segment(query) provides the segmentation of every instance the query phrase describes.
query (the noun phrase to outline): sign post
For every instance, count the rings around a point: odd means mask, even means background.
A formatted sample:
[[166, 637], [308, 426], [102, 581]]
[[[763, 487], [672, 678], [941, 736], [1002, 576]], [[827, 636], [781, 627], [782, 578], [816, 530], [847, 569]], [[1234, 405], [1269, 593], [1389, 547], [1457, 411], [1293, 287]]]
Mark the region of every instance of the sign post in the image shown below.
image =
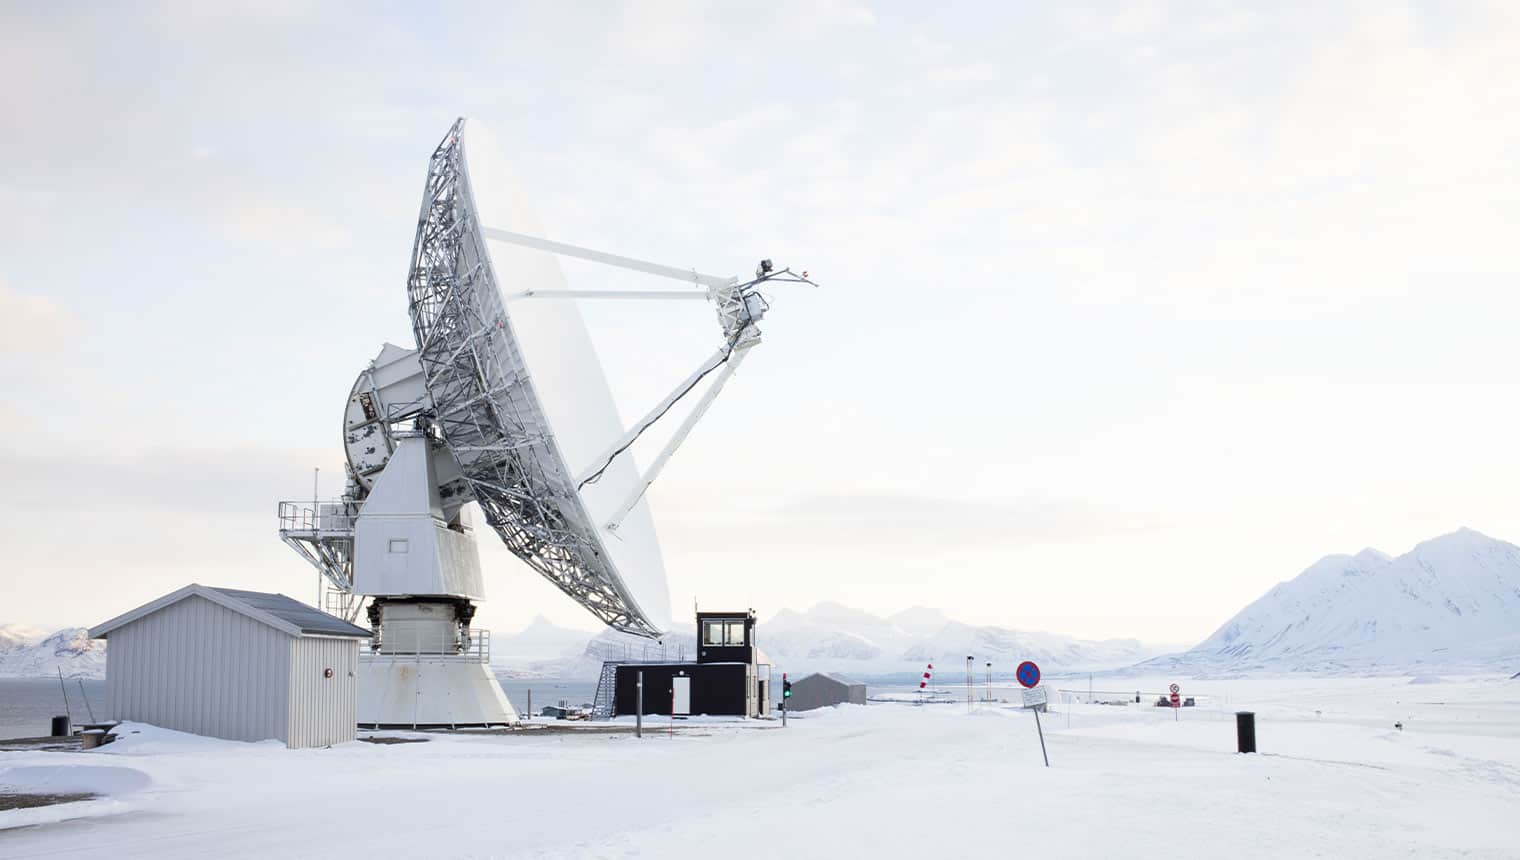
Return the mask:
[[1031, 661], [1024, 661], [1016, 668], [1016, 678], [1025, 689], [1023, 693], [1023, 707], [1032, 711], [1035, 720], [1045, 767], [1049, 767], [1048, 755], [1043, 737], [1043, 731], [1039, 717], [1040, 708], [1048, 704], [1048, 693], [1044, 688], [1037, 686], [1042, 675], [1037, 665]]
[[1180, 721], [1180, 707], [1181, 703], [1180, 694], [1180, 687], [1177, 683], [1172, 683], [1169, 688], [1170, 692], [1170, 704], [1174, 711], [1174, 721]]

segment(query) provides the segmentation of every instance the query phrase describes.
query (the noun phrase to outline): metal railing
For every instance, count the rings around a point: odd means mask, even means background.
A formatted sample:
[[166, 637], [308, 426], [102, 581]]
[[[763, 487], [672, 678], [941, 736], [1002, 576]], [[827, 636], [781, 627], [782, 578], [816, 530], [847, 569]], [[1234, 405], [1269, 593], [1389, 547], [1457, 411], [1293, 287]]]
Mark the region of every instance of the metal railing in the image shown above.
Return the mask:
[[358, 615], [367, 596], [354, 594], [351, 590], [341, 590], [325, 586], [322, 590], [322, 604], [319, 608], [331, 615], [353, 621]]
[[430, 642], [425, 648], [419, 641], [414, 648], [393, 649], [384, 640], [380, 644], [382, 650], [360, 650], [360, 662], [431, 661], [478, 663], [490, 663], [490, 630], [473, 628], [462, 646], [457, 637], [447, 633], [441, 634], [435, 648]]
[[353, 531], [356, 516], [347, 512], [343, 499], [316, 501], [311, 500], [297, 501], [282, 501], [278, 503], [277, 515], [281, 531], [325, 532], [330, 533], [347, 533]]
[[653, 643], [598, 642], [594, 641], [588, 644], [584, 652], [586, 656], [603, 662], [632, 663], [662, 663], [685, 662], [684, 644], [678, 642], [673, 646], [668, 646], [663, 643]]

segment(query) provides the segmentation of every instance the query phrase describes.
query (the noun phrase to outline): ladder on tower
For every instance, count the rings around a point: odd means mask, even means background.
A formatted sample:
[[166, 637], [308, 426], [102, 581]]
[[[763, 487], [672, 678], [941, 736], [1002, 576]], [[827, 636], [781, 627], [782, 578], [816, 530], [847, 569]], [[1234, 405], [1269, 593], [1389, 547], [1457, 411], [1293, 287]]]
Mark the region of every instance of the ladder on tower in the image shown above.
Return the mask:
[[592, 721], [610, 719], [614, 716], [616, 675], [619, 663], [614, 661], [604, 661], [596, 690], [591, 717]]

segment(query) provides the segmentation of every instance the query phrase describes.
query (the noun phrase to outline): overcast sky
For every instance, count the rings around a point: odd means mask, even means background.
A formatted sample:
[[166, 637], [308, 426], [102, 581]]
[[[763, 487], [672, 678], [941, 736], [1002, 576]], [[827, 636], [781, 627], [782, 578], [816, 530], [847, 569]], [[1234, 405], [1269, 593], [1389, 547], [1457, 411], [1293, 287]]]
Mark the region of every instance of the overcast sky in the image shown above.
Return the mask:
[[[721, 274], [749, 272], [761, 255], [814, 272], [823, 289], [778, 288], [761, 345], [651, 493], [678, 620], [692, 601], [771, 612], [830, 599], [880, 613], [933, 605], [965, 620], [1086, 635], [1196, 642], [1265, 590], [1326, 554], [1375, 546], [1392, 554], [1464, 524], [1504, 539], [1520, 539], [1520, 339], [1520, 23], [1514, 3], [1113, 4], [596, 3], [425, 7], [254, 2], [172, 5], [6, 3], [0, 10], [0, 482], [0, 620], [52, 626], [93, 624], [189, 581], [312, 595], [315, 574], [276, 539], [276, 501], [309, 496], [315, 466], [328, 496], [341, 492], [340, 416], [352, 379], [386, 340], [410, 345], [404, 283], [427, 156], [457, 115], [479, 117], [508, 149], [526, 192], [552, 237]], [[588, 308], [625, 419], [640, 413], [712, 349], [716, 327], [707, 307]], [[482, 541], [490, 599], [478, 618], [504, 632], [540, 614], [589, 629], [594, 621], [490, 540]], [[574, 286], [624, 285], [606, 272], [568, 266]]]

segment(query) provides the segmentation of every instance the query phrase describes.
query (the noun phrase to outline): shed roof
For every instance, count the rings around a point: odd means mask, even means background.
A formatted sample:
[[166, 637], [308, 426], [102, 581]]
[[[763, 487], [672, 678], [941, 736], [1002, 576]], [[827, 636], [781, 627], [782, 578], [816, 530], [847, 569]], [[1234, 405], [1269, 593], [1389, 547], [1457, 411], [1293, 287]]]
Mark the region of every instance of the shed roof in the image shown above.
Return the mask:
[[90, 629], [90, 638], [107, 638], [110, 631], [192, 596], [199, 596], [293, 636], [332, 636], [350, 638], [369, 638], [371, 631], [315, 609], [285, 595], [191, 584]]
[[[852, 680], [844, 676], [834, 673], [818, 672], [807, 676], [808, 678], [815, 677], [819, 677], [850, 687], [865, 687], [863, 683]], [[806, 678], [801, 680], [808, 680]]]

